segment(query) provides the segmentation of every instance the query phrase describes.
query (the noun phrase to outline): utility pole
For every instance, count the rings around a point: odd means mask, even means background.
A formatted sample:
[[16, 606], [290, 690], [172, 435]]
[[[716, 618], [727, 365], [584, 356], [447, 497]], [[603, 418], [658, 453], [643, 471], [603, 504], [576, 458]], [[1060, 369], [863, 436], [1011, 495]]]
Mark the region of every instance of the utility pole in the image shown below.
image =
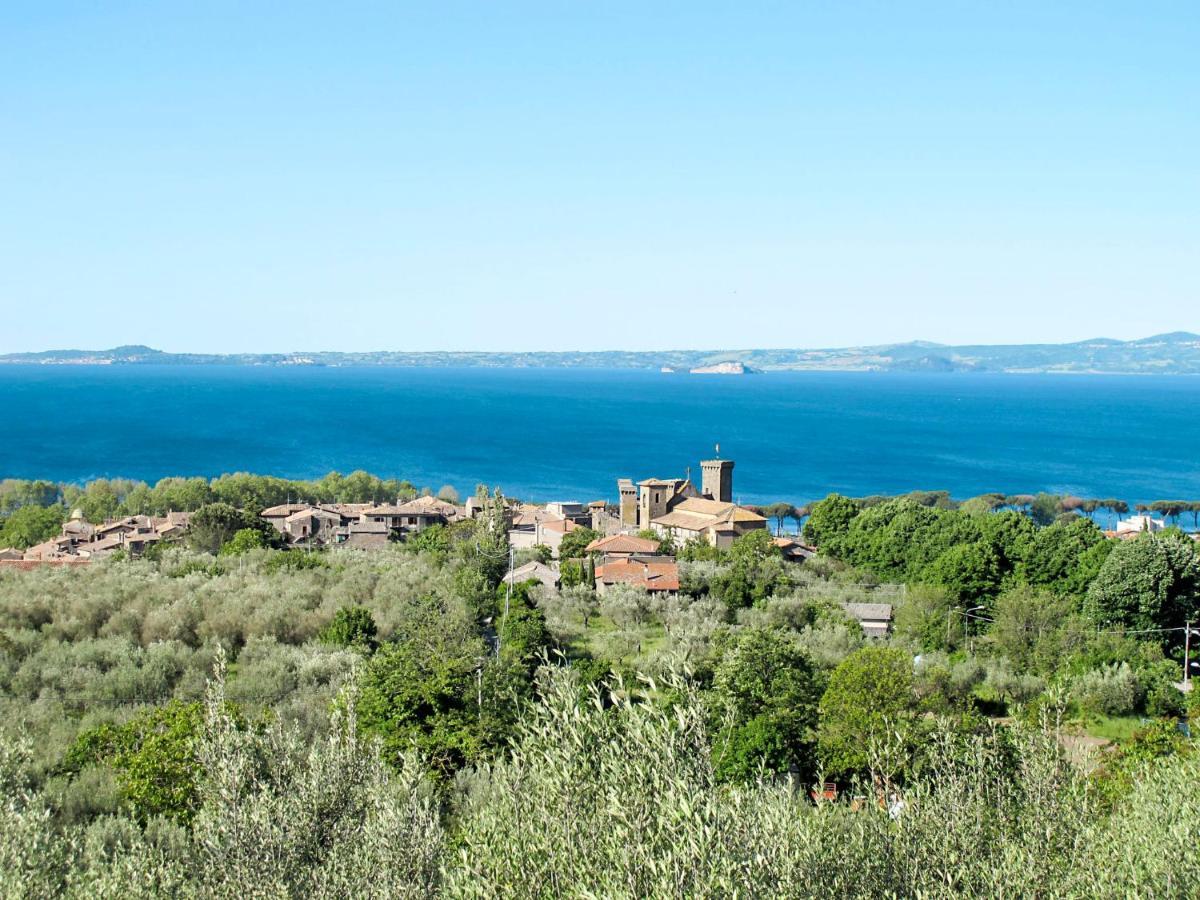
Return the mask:
[[515, 562], [515, 549], [510, 542], [508, 550], [509, 562], [506, 597], [504, 615], [503, 621], [506, 622], [509, 611], [512, 593], [514, 568]]
[[1192, 623], [1188, 621], [1185, 625], [1185, 649], [1184, 658], [1183, 691], [1186, 693], [1190, 688], [1190, 638], [1192, 634]]

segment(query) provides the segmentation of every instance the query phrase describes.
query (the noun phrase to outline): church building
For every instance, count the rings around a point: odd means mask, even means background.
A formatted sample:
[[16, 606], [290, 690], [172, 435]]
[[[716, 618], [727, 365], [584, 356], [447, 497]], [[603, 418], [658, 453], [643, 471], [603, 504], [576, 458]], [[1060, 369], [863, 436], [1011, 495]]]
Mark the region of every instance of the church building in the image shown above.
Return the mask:
[[635, 483], [630, 479], [618, 479], [620, 519], [623, 530], [630, 531], [652, 530], [678, 544], [698, 537], [724, 550], [738, 537], [753, 530], [767, 528], [767, 523], [764, 517], [733, 502], [733, 477], [734, 461], [720, 458], [718, 445], [716, 458], [701, 462], [701, 485], [698, 490], [689, 477], [678, 479], [651, 478]]

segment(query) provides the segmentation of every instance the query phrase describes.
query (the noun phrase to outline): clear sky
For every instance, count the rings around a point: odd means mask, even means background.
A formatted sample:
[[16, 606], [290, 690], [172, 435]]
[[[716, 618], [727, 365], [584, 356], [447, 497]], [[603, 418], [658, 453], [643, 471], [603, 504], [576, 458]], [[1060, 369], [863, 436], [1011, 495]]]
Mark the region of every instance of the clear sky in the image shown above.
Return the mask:
[[0, 11], [0, 351], [143, 343], [174, 351], [810, 347], [898, 341], [1014, 342], [1133, 337], [1200, 326], [1200, 2], [1128, 2], [633, 2], [227, 3], [9, 2]]

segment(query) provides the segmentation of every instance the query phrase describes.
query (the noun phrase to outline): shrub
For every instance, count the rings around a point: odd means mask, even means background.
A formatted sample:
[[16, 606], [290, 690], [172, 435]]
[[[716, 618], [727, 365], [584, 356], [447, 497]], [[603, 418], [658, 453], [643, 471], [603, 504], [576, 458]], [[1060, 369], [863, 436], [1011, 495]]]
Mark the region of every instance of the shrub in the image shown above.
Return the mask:
[[369, 651], [376, 647], [377, 626], [369, 610], [360, 606], [340, 607], [333, 620], [321, 631], [320, 638], [323, 642], [336, 646]]
[[1071, 697], [1084, 712], [1114, 716], [1129, 715], [1138, 706], [1141, 690], [1137, 676], [1127, 663], [1118, 663], [1087, 672], [1075, 678], [1071, 688]]

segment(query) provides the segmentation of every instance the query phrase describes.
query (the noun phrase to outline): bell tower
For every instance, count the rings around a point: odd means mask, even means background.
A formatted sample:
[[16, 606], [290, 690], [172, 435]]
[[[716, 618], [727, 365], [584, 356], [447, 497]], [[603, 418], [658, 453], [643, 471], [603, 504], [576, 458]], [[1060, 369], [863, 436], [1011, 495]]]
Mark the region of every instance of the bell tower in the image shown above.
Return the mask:
[[719, 443], [716, 447], [716, 459], [701, 461], [702, 479], [701, 494], [719, 502], [732, 502], [733, 495], [732, 482], [734, 461], [719, 459]]

